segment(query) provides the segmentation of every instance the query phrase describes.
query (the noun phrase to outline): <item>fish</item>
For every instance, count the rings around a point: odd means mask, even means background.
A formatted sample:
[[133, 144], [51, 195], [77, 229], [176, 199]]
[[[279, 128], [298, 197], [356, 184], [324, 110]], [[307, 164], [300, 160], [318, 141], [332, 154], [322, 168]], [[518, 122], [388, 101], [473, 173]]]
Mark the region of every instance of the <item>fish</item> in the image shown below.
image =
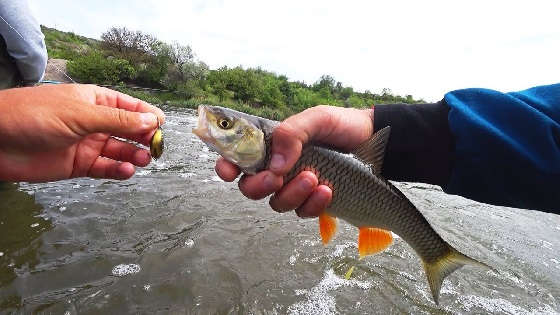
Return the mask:
[[[360, 145], [349, 154], [327, 147], [312, 143], [304, 145], [300, 158], [284, 178], [286, 183], [302, 171], [311, 171], [317, 176], [320, 184], [329, 186], [332, 191], [332, 201], [319, 217], [319, 231], [323, 244], [327, 244], [334, 236], [337, 228], [337, 217], [359, 228], [358, 243], [358, 250], [360, 258], [381, 252], [389, 247], [393, 242], [393, 232], [408, 243], [420, 258], [424, 269], [434, 302], [439, 305], [439, 294], [444, 279], [456, 270], [465, 265], [470, 265], [492, 269], [491, 267], [460, 252], [445, 241], [432, 227], [428, 221], [411, 201], [397, 188], [381, 176], [385, 149], [390, 136], [390, 125], [372, 134], [371, 138]], [[270, 159], [272, 133], [279, 122], [217, 106], [199, 105], [198, 110], [198, 126], [192, 130], [207, 146], [238, 167], [246, 174], [253, 174], [267, 168]], [[346, 277], [352, 272], [349, 270]]]

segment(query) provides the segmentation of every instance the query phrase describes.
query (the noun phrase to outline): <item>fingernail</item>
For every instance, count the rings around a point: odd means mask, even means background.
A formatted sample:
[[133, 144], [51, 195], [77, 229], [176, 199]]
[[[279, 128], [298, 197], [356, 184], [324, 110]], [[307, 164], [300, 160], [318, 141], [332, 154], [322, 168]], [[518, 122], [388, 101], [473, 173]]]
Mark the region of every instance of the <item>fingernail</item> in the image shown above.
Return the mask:
[[151, 113], [142, 113], [141, 112], [140, 117], [142, 123], [142, 127], [145, 128], [150, 128], [157, 125], [157, 117], [155, 114]]
[[275, 153], [277, 154], [273, 154], [270, 163], [270, 170], [275, 171], [280, 171], [284, 166], [286, 161], [283, 155], [279, 154]]

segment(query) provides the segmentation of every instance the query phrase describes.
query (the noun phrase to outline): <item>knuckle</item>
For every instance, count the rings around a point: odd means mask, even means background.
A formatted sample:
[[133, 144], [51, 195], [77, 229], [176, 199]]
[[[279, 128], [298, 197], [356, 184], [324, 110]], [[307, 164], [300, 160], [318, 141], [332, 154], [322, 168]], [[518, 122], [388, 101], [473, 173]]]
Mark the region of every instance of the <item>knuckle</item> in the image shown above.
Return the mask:
[[128, 126], [130, 122], [130, 118], [128, 114], [125, 110], [121, 109], [119, 109], [115, 112], [117, 112], [117, 118], [116, 116], [118, 123], [122, 126]]
[[290, 122], [283, 122], [276, 128], [274, 132], [276, 137], [281, 137], [287, 139], [293, 139], [294, 133], [295, 135], [294, 128], [288, 123]]

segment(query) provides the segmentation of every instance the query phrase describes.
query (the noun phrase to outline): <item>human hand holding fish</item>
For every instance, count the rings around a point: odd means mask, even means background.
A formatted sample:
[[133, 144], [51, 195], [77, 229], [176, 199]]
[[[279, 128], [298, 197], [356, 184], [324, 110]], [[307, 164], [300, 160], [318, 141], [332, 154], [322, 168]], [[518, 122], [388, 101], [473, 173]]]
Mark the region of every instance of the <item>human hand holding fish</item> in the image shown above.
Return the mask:
[[[270, 204], [278, 211], [288, 210], [301, 204], [299, 214], [308, 213], [319, 216], [319, 233], [325, 245], [335, 235], [338, 217], [359, 228], [358, 250], [361, 257], [381, 252], [389, 247], [393, 241], [392, 232], [398, 235], [411, 246], [418, 255], [423, 265], [434, 301], [438, 303], [440, 288], [445, 277], [466, 264], [489, 268], [489, 266], [465, 255], [448, 244], [431, 226], [424, 216], [406, 196], [381, 176], [385, 149], [389, 139], [391, 127], [387, 126], [373, 134], [371, 111], [327, 107], [323, 106], [308, 110], [281, 123], [220, 107], [200, 105], [198, 111], [199, 116], [198, 127], [192, 130], [203, 142], [223, 157], [217, 164], [217, 171], [225, 180], [232, 180], [241, 172], [252, 176], [244, 175], [239, 184], [242, 191], [251, 198], [259, 199], [278, 189]], [[302, 187], [305, 180], [310, 180], [308, 187]], [[340, 152], [351, 150], [351, 155]], [[284, 181], [289, 183], [282, 187]]]
[[[292, 168], [300, 157], [303, 146], [310, 142], [319, 143], [330, 146], [342, 151], [349, 152], [371, 137], [373, 133], [373, 109], [356, 109], [327, 106], [319, 106], [310, 108], [287, 119], [276, 127], [272, 136], [272, 155], [269, 168], [254, 175], [244, 175], [239, 182], [239, 188], [244, 195], [252, 199], [261, 199], [275, 192], [270, 201], [270, 205], [276, 212], [284, 212], [296, 209], [297, 214], [301, 217], [317, 217], [327, 207], [331, 200], [332, 194], [330, 187], [320, 184], [316, 175], [309, 171], [303, 171], [288, 183], [284, 183], [283, 178]], [[232, 181], [239, 175], [240, 171], [236, 165], [221, 157], [216, 163], [216, 172], [224, 181]]]

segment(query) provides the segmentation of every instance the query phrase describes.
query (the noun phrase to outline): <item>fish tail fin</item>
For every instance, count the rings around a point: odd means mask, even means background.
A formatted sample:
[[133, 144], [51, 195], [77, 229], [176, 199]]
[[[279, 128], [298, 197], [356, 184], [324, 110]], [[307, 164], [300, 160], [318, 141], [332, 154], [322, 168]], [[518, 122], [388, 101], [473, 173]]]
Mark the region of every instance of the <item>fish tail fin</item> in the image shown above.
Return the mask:
[[456, 270], [465, 265], [469, 265], [482, 267], [494, 270], [493, 268], [485, 264], [467, 256], [461, 253], [449, 245], [448, 244], [450, 250], [448, 254], [440, 257], [432, 262], [427, 262], [423, 261], [423, 263], [432, 295], [436, 305], [439, 305], [439, 294], [444, 279]]

